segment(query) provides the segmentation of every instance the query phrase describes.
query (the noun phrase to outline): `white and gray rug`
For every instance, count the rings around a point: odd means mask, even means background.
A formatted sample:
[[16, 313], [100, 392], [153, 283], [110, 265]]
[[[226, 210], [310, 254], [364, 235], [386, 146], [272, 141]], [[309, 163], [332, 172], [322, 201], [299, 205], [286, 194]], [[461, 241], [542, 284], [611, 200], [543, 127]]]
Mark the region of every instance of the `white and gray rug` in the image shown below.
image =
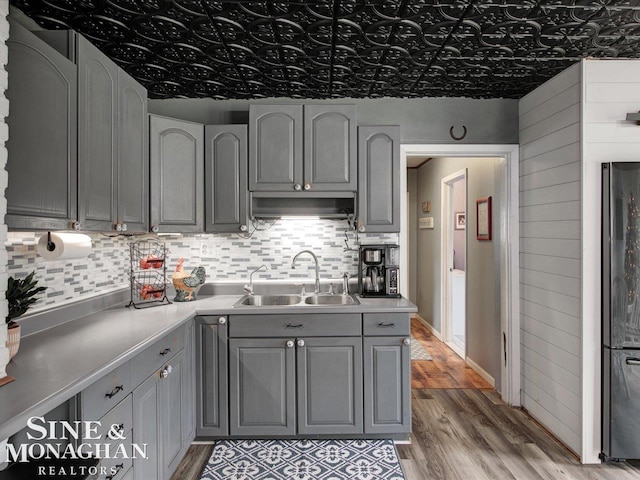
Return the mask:
[[215, 443], [212, 454], [202, 472], [199, 480], [405, 480], [405, 479], [393, 441], [387, 439], [373, 440], [220, 440]]
[[431, 356], [419, 341], [412, 335], [411, 338], [411, 360], [433, 360], [432, 356]]

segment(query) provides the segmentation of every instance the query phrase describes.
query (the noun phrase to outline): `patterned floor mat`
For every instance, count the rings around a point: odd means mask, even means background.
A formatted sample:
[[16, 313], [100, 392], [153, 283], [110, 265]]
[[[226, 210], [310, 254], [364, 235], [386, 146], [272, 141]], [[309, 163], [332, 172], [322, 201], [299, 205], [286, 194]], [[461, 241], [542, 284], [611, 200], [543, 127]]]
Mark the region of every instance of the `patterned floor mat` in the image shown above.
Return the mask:
[[216, 442], [211, 456], [201, 474], [200, 480], [405, 480], [394, 444], [391, 440], [304, 440], [221, 440]]
[[432, 356], [429, 354], [423, 346], [415, 337], [411, 336], [411, 360], [433, 360]]

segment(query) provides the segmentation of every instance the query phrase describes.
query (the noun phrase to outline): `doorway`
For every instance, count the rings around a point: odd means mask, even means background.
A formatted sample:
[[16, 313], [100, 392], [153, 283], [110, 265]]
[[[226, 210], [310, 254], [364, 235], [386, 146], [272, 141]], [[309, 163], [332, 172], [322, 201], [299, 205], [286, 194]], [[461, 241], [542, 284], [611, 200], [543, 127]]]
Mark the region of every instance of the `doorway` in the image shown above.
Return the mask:
[[466, 342], [467, 329], [466, 314], [466, 229], [467, 194], [467, 170], [463, 169], [448, 176], [441, 180], [441, 204], [442, 208], [441, 251], [443, 285], [441, 302], [443, 340], [451, 349], [463, 359], [467, 359]]
[[[516, 406], [520, 405], [520, 328], [518, 283], [519, 279], [519, 265], [518, 246], [519, 230], [518, 219], [519, 149], [518, 145], [460, 145], [456, 144], [430, 145], [404, 144], [401, 148], [401, 164], [407, 166], [407, 157], [421, 156], [425, 158], [442, 157], [473, 157], [477, 158], [492, 157], [496, 158], [493, 174], [495, 179], [495, 196], [493, 200], [494, 225], [498, 227], [491, 242], [483, 243], [495, 250], [496, 266], [483, 267], [482, 271], [485, 275], [480, 282], [475, 283], [475, 291], [479, 285], [491, 283], [496, 286], [494, 298], [486, 301], [495, 301], [498, 325], [493, 340], [495, 344], [491, 354], [495, 356], [493, 369], [496, 385], [503, 399], [509, 404]], [[475, 193], [474, 198], [468, 197], [469, 217], [465, 219], [467, 227], [476, 229], [468, 224], [475, 216], [473, 208], [474, 200], [483, 196]], [[430, 202], [426, 202], [422, 199], [417, 199], [416, 205], [411, 207], [424, 212]], [[408, 252], [410, 246], [406, 240], [407, 235], [400, 235], [401, 251]], [[406, 257], [401, 266], [408, 273], [413, 266]], [[407, 202], [404, 194], [401, 198], [403, 204], [401, 218], [406, 217]], [[469, 349], [469, 333], [465, 330], [465, 350]], [[467, 358], [467, 363], [475, 369], [479, 365], [474, 365], [472, 359]], [[437, 273], [433, 279], [438, 285], [441, 280]], [[417, 293], [417, 303], [420, 303], [420, 293]], [[440, 336], [442, 332], [434, 331], [435, 336]], [[468, 270], [464, 281], [468, 284]], [[483, 244], [476, 242], [474, 249]], [[436, 191], [438, 203], [441, 195]], [[469, 296], [469, 287], [464, 295]], [[438, 313], [438, 323], [442, 319]], [[414, 225], [419, 223], [414, 219]]]

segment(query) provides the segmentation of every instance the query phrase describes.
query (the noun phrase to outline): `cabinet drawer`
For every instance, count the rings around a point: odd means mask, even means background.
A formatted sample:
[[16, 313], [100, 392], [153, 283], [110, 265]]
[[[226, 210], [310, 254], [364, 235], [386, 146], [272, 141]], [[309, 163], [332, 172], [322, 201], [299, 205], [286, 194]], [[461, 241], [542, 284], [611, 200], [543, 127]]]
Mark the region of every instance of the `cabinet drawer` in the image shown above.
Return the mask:
[[337, 336], [361, 336], [361, 314], [286, 314], [284, 315], [233, 315], [229, 317], [229, 337], [285, 337], [312, 336], [316, 337]]
[[[131, 441], [131, 430], [127, 434], [127, 439], [121, 443], [113, 442], [109, 447], [109, 455], [117, 458], [106, 458], [101, 460], [99, 466], [99, 473], [98, 480], [122, 480], [126, 476], [132, 465], [132, 457], [133, 451]], [[121, 458], [126, 455], [129, 458]], [[122, 446], [124, 446], [124, 451]]]
[[363, 315], [363, 330], [365, 336], [408, 336], [410, 333], [410, 317], [408, 313], [372, 313]]
[[183, 350], [185, 334], [184, 327], [180, 327], [161, 339], [145, 350], [133, 359], [133, 377], [135, 386], [140, 384], [152, 373], [163, 365], [163, 364], [181, 350]]
[[84, 390], [81, 394], [81, 408], [83, 420], [90, 421], [95, 421], [100, 419], [110, 410], [114, 407], [132, 391], [133, 384], [132, 377], [132, 362], [128, 361]]
[[100, 424], [97, 429], [97, 433], [91, 435], [94, 437], [98, 436], [100, 440], [95, 440], [94, 443], [107, 443], [113, 440], [107, 436], [114, 426], [114, 433], [117, 425], [118, 434], [132, 431], [132, 415], [133, 409], [132, 394], [130, 394], [100, 419]]

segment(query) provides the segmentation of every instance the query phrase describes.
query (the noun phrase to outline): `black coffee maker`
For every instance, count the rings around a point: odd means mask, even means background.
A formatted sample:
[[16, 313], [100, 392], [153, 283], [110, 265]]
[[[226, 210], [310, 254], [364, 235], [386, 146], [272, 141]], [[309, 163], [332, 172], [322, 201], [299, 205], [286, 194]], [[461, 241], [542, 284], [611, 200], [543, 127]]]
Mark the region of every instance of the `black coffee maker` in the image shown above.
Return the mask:
[[359, 260], [358, 265], [359, 287], [360, 295], [364, 297], [378, 297], [395, 298], [400, 297], [399, 290], [399, 246], [392, 244], [381, 244], [377, 245], [361, 245], [359, 249]]

